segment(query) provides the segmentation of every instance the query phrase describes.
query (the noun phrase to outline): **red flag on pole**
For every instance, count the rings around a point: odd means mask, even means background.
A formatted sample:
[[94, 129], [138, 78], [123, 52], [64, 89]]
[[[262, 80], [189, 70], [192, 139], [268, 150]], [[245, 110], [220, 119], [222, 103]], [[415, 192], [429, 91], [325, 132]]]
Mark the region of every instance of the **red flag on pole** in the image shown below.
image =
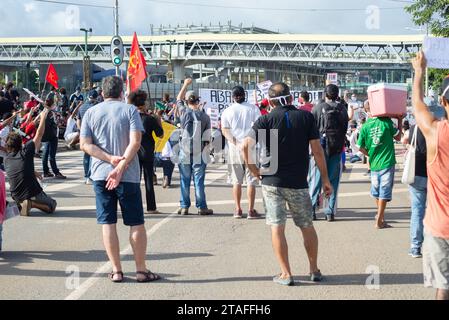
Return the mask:
[[130, 57], [127, 74], [127, 78], [130, 83], [130, 87], [131, 91], [133, 91], [140, 88], [141, 84], [147, 77], [146, 70], [146, 65], [147, 67], [146, 61], [142, 53], [141, 53], [137, 35], [138, 34], [134, 33], [133, 41], [130, 54]]
[[53, 64], [50, 64], [47, 71], [46, 77], [46, 81], [56, 88], [58, 88], [58, 84], [57, 82], [59, 79], [58, 75]]

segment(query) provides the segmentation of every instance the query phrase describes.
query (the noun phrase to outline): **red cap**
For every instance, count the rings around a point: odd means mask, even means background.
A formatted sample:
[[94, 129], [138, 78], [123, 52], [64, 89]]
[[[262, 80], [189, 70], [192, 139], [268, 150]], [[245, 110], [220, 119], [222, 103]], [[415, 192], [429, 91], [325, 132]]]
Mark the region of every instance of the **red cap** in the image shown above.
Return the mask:
[[268, 107], [269, 105], [269, 103], [268, 98], [267, 100], [266, 98], [262, 100], [260, 104], [261, 104], [262, 107]]

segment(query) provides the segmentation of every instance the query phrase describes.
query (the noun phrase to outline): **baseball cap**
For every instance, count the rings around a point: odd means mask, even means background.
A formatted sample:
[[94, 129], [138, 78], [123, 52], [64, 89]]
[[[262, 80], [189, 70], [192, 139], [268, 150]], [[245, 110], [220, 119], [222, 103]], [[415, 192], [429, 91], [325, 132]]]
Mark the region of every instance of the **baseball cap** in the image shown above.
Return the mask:
[[89, 91], [88, 95], [89, 99], [97, 99], [98, 97], [98, 92], [96, 90], [93, 90]]
[[447, 76], [443, 81], [441, 90], [442, 94], [442, 96], [446, 98], [449, 102], [449, 76]]
[[265, 98], [265, 99], [262, 100], [260, 104], [262, 107], [268, 107], [269, 105], [269, 100]]

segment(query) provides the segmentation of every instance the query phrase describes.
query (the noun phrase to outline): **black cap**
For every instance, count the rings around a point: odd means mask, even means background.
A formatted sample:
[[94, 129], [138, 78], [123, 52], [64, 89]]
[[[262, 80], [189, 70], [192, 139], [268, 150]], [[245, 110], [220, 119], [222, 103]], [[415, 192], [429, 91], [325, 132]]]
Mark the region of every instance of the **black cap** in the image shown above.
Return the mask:
[[445, 97], [449, 102], [449, 76], [447, 76], [443, 81], [441, 91], [442, 96]]

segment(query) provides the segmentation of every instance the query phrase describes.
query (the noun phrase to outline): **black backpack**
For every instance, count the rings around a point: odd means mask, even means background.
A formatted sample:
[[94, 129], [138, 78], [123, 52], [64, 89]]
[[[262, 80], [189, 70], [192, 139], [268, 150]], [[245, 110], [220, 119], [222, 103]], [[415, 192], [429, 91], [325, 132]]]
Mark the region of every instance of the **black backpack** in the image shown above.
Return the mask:
[[332, 156], [336, 154], [341, 154], [345, 144], [345, 140], [347, 127], [347, 118], [344, 114], [345, 110], [339, 103], [337, 106], [333, 106], [326, 104], [323, 109], [321, 115], [321, 120], [320, 122], [322, 126], [323, 143], [322, 143], [326, 153], [328, 156]]

